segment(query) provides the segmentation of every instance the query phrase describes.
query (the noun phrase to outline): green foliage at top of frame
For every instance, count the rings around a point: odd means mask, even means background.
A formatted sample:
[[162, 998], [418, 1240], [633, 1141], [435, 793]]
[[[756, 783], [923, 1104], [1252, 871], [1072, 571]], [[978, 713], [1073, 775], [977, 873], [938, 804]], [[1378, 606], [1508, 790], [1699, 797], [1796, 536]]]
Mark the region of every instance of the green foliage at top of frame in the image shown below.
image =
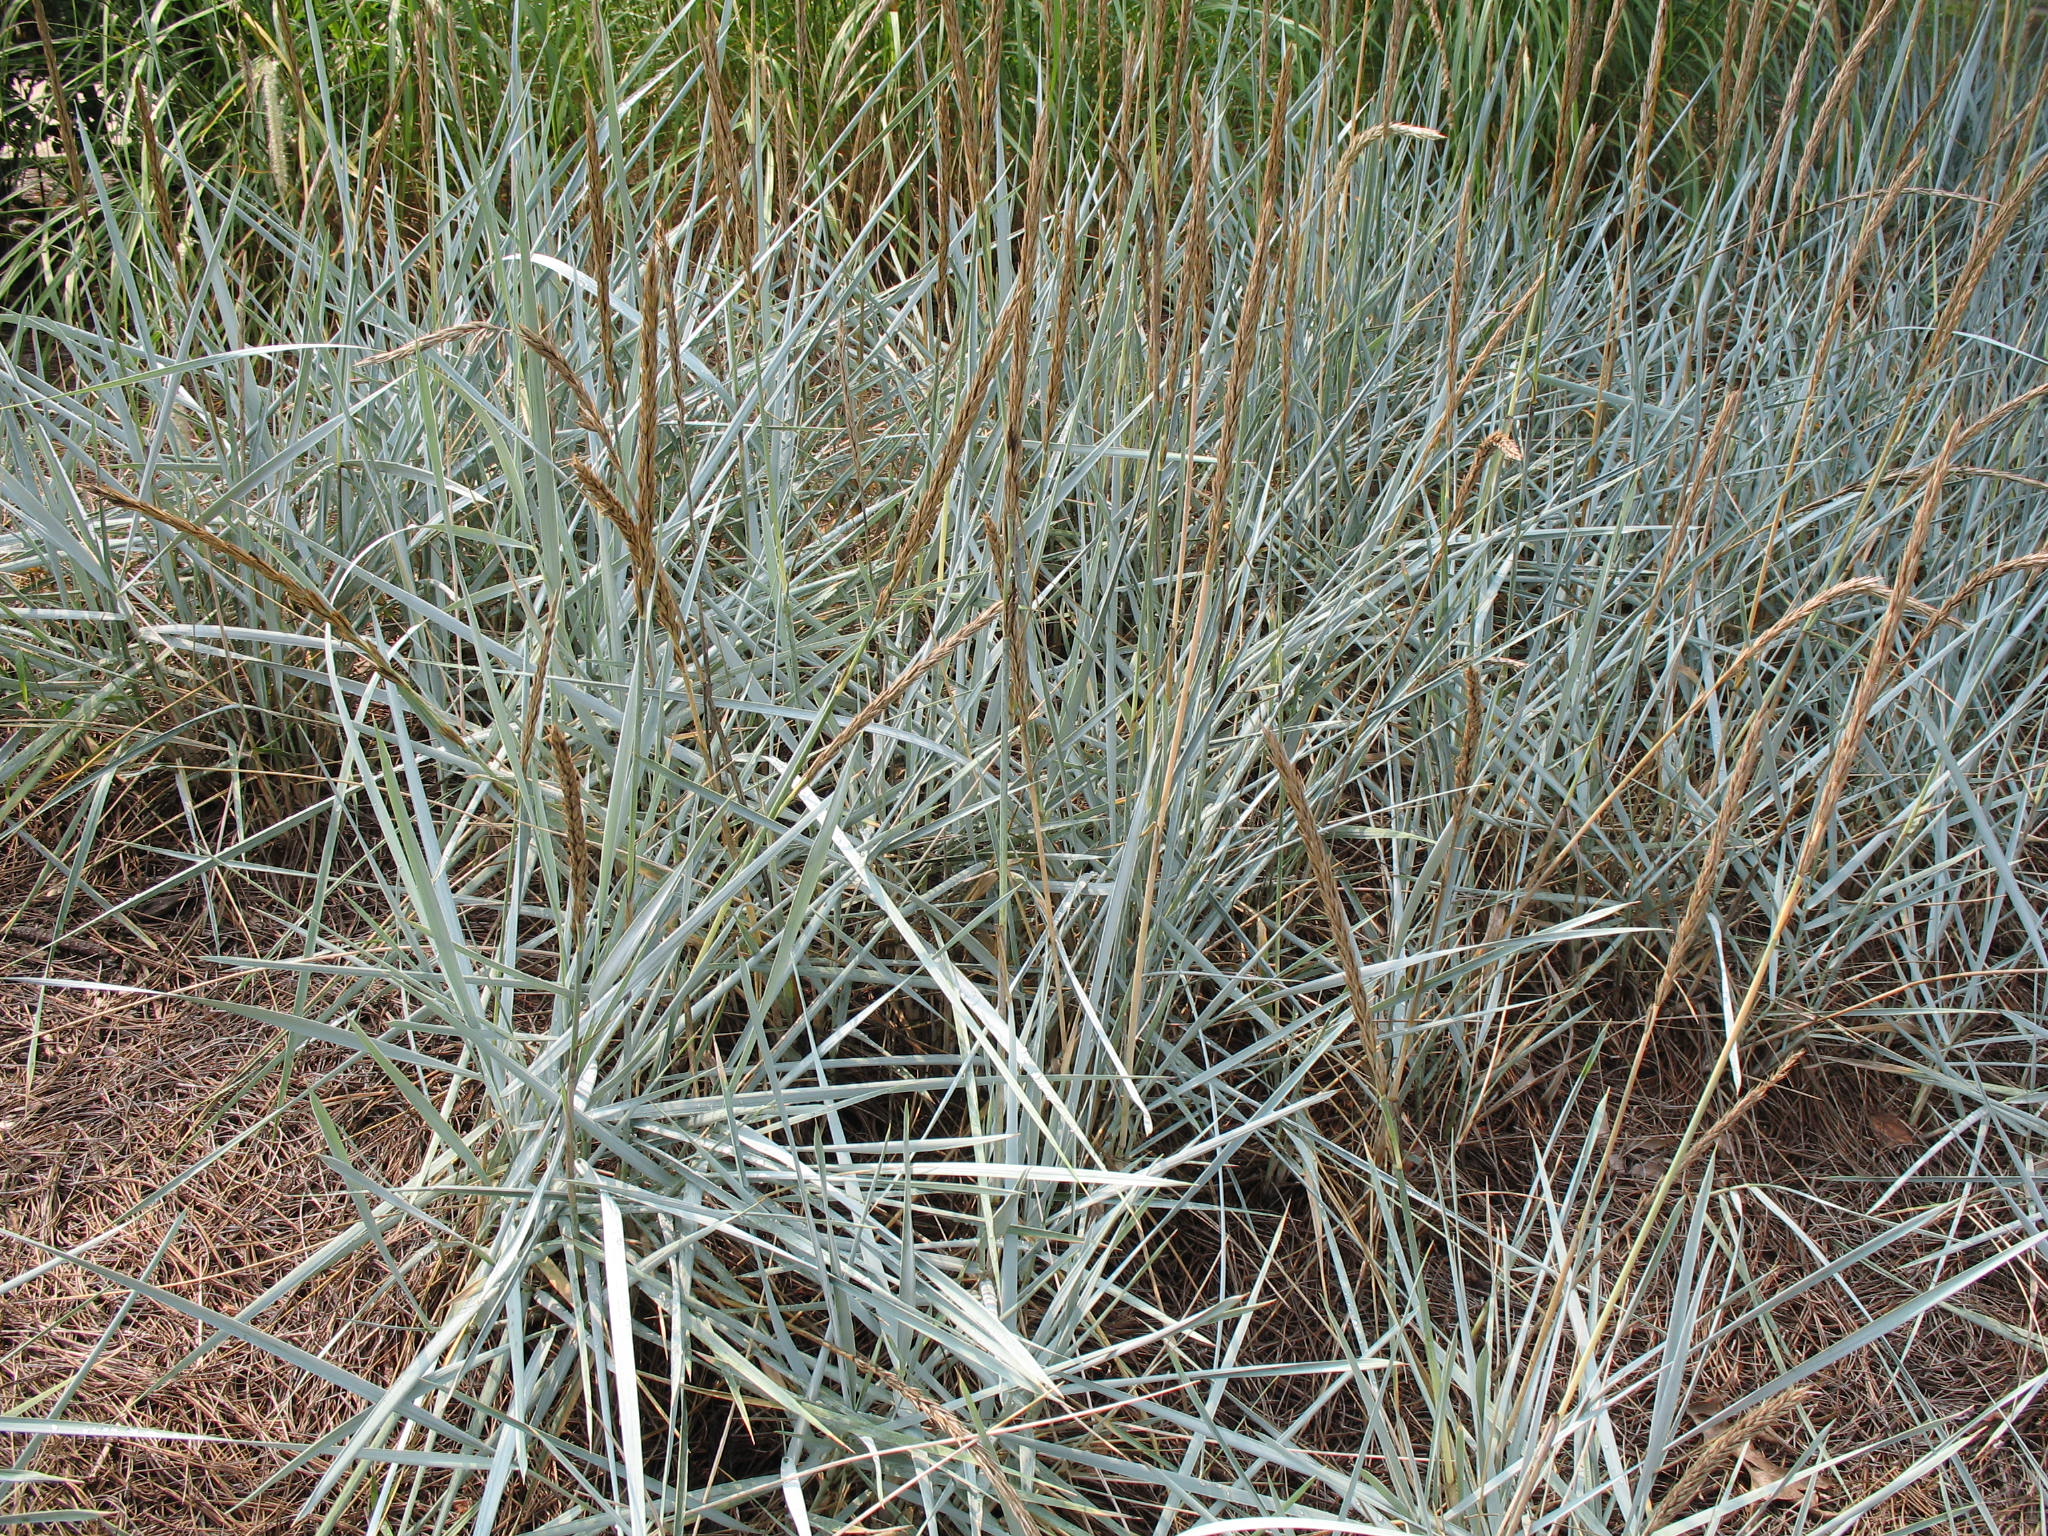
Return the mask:
[[[1240, 130], [1257, 133], [1280, 72], [1348, 62], [1354, 109], [1429, 116], [1476, 152], [1513, 153], [1528, 174], [1543, 174], [1581, 138], [1651, 133], [1666, 174], [1682, 177], [1716, 136], [1739, 130], [1749, 101], [1766, 102], [1819, 28], [1827, 57], [1840, 57], [1860, 23], [1854, 8], [1792, 0], [1484, 0], [1465, 6], [1426, 0], [1050, 0], [989, 6], [962, 0], [737, 0], [723, 7], [659, 0], [161, 0], [136, 8], [62, 0], [0, 0], [10, 157], [57, 153], [51, 114], [61, 99], [89, 130], [127, 129], [144, 102], [191, 153], [240, 154], [261, 169], [279, 110], [377, 142], [396, 163], [427, 154], [421, 81], [443, 71], [471, 87], [475, 111], [486, 112], [514, 70], [531, 80], [558, 143], [582, 132], [584, 96], [605, 99], [623, 68], [686, 90], [714, 34], [733, 112], [795, 154], [826, 155], [876, 92], [896, 92], [893, 132], [927, 134], [961, 124], [1000, 126], [1009, 148], [1022, 152], [1050, 112], [1052, 139], [1069, 156], [1131, 153], [1167, 126], [1191, 89], [1232, 102]], [[101, 155], [141, 154], [132, 132], [118, 132]], [[1702, 89], [1714, 97], [1703, 110], [1683, 110]]]
[[234, 172], [255, 200], [303, 229], [340, 228], [335, 186], [382, 187], [405, 226], [423, 233], [458, 188], [439, 181], [447, 164], [508, 132], [508, 111], [542, 154], [628, 135], [644, 149], [608, 173], [623, 188], [680, 166], [743, 166], [762, 197], [829, 185], [841, 218], [873, 226], [901, 271], [931, 259], [1012, 168], [1040, 152], [1053, 181], [1114, 164], [1130, 181], [1171, 177], [1194, 99], [1211, 131], [1245, 147], [1264, 136], [1283, 80], [1324, 79], [1320, 108], [1350, 121], [1425, 124], [1448, 138], [1445, 170], [1470, 184], [1542, 186], [1567, 219], [1588, 195], [1624, 176], [1686, 207], [1766, 150], [1786, 103], [1812, 105], [1847, 59], [1914, 27], [1930, 38], [1968, 22], [1956, 5], [1774, 0], [1264, 0], [723, 0], [188, 0], [115, 7], [87, 0], [0, 0], [0, 312], [81, 316], [93, 308], [110, 237], [103, 207], [188, 224], [186, 165]]

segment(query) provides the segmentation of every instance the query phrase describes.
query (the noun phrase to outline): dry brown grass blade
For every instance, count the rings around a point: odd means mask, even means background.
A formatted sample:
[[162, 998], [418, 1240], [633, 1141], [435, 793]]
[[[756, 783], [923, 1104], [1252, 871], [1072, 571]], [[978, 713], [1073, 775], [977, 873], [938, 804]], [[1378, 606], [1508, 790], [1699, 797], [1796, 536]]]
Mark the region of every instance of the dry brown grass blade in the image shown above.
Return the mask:
[[997, 320], [964, 396], [956, 406], [953, 424], [914, 511], [901, 536], [889, 578], [877, 600], [875, 610], [877, 619], [886, 613], [897, 589], [902, 585], [918, 555], [925, 549], [950, 485], [1008, 349], [1007, 342], [1013, 328], [1022, 324], [1030, 305], [1029, 285], [1020, 280], [1014, 286]]
[[552, 651], [560, 619], [560, 603], [551, 601], [533, 664], [533, 679], [519, 741], [518, 761], [523, 767], [529, 760], [534, 739], [539, 730], [544, 713]]
[[1267, 747], [1304, 845], [1315, 887], [1336, 947], [1349, 1001], [1367, 1058], [1369, 1081], [1382, 1099], [1382, 1113], [1391, 1121], [1394, 1111], [1390, 1101], [1394, 1086], [1389, 1081], [1384, 1047], [1378, 1035], [1355, 938], [1333, 860], [1309, 804], [1303, 775], [1269, 726], [1264, 733]]
[[642, 317], [638, 353], [638, 406], [635, 447], [635, 515], [640, 524], [650, 530], [656, 526], [659, 510], [658, 460], [660, 343], [662, 325], [668, 307], [661, 297], [665, 290], [664, 245], [658, 240], [651, 246], [644, 267], [641, 294]]
[[1024, 1503], [1013, 1480], [988, 1447], [988, 1436], [919, 1388], [871, 1358], [857, 1355], [808, 1330], [800, 1330], [805, 1338], [874, 1377], [917, 1409], [923, 1418], [949, 1440], [957, 1442], [986, 1474], [1013, 1529], [1019, 1533], [1035, 1533], [1043, 1529]]
[[1967, 601], [1992, 584], [2010, 575], [2048, 570], [2048, 551], [2039, 551], [2000, 562], [1970, 577], [1961, 588], [1934, 613], [1929, 624], [1930, 630], [1951, 622], [1957, 610]]
[[594, 881], [594, 865], [582, 795], [582, 778], [566, 733], [558, 725], [551, 723], [546, 728], [545, 734], [553, 758], [556, 780], [562, 796], [569, 867], [570, 925], [577, 935], [583, 932], [588, 914], [589, 895]]
[[1849, 52], [1837, 70], [1813, 122], [1786, 203], [1788, 210], [1796, 210], [1814, 166], [1827, 147], [1835, 119], [1852, 91], [1862, 68], [1897, 8], [1898, 0], [1884, 0], [1870, 14]]
[[73, 119], [70, 94], [66, 87], [55, 44], [55, 36], [43, 0], [33, 0], [33, 13], [51, 94], [52, 115], [56, 124], [74, 200], [82, 205], [87, 200], [88, 186], [84, 170], [81, 148]]
[[82, 474], [75, 481], [78, 489], [139, 514], [190, 539], [217, 554], [260, 575], [280, 589], [302, 612], [329, 626], [382, 677], [418, 699], [418, 691], [406, 671], [356, 630], [347, 617], [321, 594], [304, 585], [261, 556], [240, 547], [193, 520], [145, 500], [96, 475]]
[[1474, 775], [1479, 741], [1484, 715], [1484, 703], [1480, 674], [1475, 666], [1467, 664], [1463, 669], [1465, 713], [1454, 777], [1454, 786], [1461, 794], [1461, 803], [1468, 803], [1475, 788]]
[[358, 367], [388, 364], [406, 359], [454, 340], [478, 335], [502, 333], [504, 328], [493, 321], [475, 320], [451, 325], [423, 334], [402, 345], [361, 358], [357, 363]]
[[1795, 1411], [1816, 1390], [1810, 1386], [1797, 1386], [1766, 1400], [1735, 1419], [1708, 1438], [1695, 1455], [1689, 1467], [1658, 1502], [1645, 1526], [1653, 1532], [1681, 1513], [1744, 1447]]
[[[1875, 577], [1858, 577], [1838, 582], [1796, 606], [1743, 648], [1715, 678], [1638, 757], [1636, 762], [1618, 776], [1615, 784], [1583, 819], [1574, 833], [1530, 883], [1529, 889], [1541, 889], [1555, 875], [1631, 784], [1657, 760], [1660, 753], [1707, 703], [1734, 681], [1766, 650], [1816, 613], [1844, 597], [1864, 595], [1893, 599], [1893, 588]], [[1527, 903], [1526, 897], [1517, 905], [1516, 916]]]
[[612, 241], [607, 192], [608, 178], [605, 158], [600, 151], [597, 124], [589, 96], [584, 98], [585, 194], [585, 211], [591, 239], [591, 267], [596, 287], [595, 320], [600, 341], [603, 370], [610, 398], [616, 403], [621, 393], [616, 359], [610, 285]]
[[569, 464], [588, 501], [616, 528], [626, 543], [634, 586], [641, 600], [674, 643], [679, 664], [688, 655], [680, 609], [672, 587], [661, 564], [653, 527], [631, 511], [584, 456], [573, 456]]
[[1679, 1179], [1731, 1130], [1771, 1091], [1783, 1082], [1807, 1055], [1803, 1048], [1792, 1052], [1770, 1075], [1747, 1090], [1735, 1104], [1703, 1132], [1691, 1148], [1680, 1157], [1672, 1173], [1673, 1180]]
[[985, 608], [964, 626], [933, 648], [889, 684], [855, 715], [849, 723], [809, 759], [804, 771], [807, 777], [815, 777], [839, 752], [877, 720], [919, 679], [942, 662], [961, 645], [997, 618], [1004, 608], [1000, 599]]
[[174, 263], [182, 257], [183, 245], [177, 229], [177, 221], [164, 171], [164, 159], [156, 128], [154, 103], [144, 82], [138, 77], [135, 86], [135, 117], [141, 133], [145, 170], [164, 244]]
[[542, 359], [571, 392], [577, 404], [579, 425], [604, 443], [608, 454], [616, 458], [616, 449], [612, 435], [589, 389], [569, 360], [549, 337], [537, 329], [522, 325], [517, 329], [521, 340]]

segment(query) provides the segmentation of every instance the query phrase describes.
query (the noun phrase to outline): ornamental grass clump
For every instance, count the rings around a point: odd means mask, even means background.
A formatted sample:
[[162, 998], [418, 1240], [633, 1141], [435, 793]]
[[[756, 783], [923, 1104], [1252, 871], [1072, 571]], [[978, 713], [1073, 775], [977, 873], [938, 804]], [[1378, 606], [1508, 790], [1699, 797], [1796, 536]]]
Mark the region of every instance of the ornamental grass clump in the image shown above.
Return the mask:
[[[64, 1275], [106, 1340], [5, 1416], [14, 1515], [124, 1498], [96, 1456], [150, 1432], [148, 1391], [90, 1420], [70, 1411], [140, 1311], [184, 1320], [159, 1395], [229, 1347], [338, 1403], [314, 1437], [265, 1444], [249, 1507], [281, 1490], [336, 1531], [1643, 1532], [2023, 1527], [2041, 1511], [2043, 890], [2048, 218], [2038, 40], [1996, 5], [1803, 29], [1773, 10], [1674, 104], [1653, 28], [1636, 99], [1601, 120], [1522, 108], [1558, 80], [1374, 71], [1246, 12], [1225, 48], [1131, 56], [1175, 85], [1099, 125], [1040, 81], [1027, 132], [909, 133], [971, 120], [979, 45], [948, 7], [888, 12], [894, 58], [826, 148], [777, 140], [768, 79], [715, 73], [737, 32], [680, 22], [639, 57], [608, 51], [578, 133], [516, 45], [486, 98], [430, 49], [414, 85], [435, 103], [413, 166], [318, 93], [290, 197], [259, 162], [207, 161], [160, 125], [167, 222], [149, 183], [99, 200], [105, 279], [74, 311], [19, 313], [0, 389], [0, 644], [15, 687], [0, 772], [43, 942], [15, 965], [26, 1054], [48, 997], [168, 995], [69, 965], [56, 937], [119, 938], [178, 896], [214, 952], [180, 994], [281, 1042], [216, 1089], [252, 1129], [325, 1124], [342, 1081], [388, 1095], [410, 1166], [329, 1145], [348, 1208], [231, 1308], [71, 1241], [12, 1238], [0, 1302]], [[118, 886], [110, 806], [177, 805]], [[334, 1296], [330, 1343], [272, 1324]], [[12, 1358], [35, 1360], [42, 1323], [0, 1310]], [[1275, 85], [1263, 118], [1244, 105], [1244, 56]]]

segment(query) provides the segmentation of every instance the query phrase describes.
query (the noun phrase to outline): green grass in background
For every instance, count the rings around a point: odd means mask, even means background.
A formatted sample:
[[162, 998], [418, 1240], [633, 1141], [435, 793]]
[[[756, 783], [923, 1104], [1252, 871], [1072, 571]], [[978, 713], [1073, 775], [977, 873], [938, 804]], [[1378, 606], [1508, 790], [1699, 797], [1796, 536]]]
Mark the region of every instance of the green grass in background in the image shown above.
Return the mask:
[[[239, 891], [252, 944], [222, 929], [221, 952], [290, 993], [290, 1007], [218, 998], [296, 1042], [246, 1095], [316, 1102], [291, 1049], [374, 1063], [431, 1136], [401, 1184], [358, 1175], [362, 1216], [238, 1317], [109, 1269], [93, 1276], [355, 1394], [360, 1410], [293, 1467], [332, 1529], [1561, 1532], [1943, 1528], [2012, 1531], [2038, 1521], [2042, 898], [2044, 151], [2038, 14], [2023, 6], [1643, 9], [1402, 8], [1401, 48], [1339, 11], [834, 12], [607, 14], [336, 10], [266, 55], [257, 13], [152, 52], [127, 31], [65, 44], [109, 81], [154, 78], [155, 132], [81, 149], [96, 191], [16, 248], [18, 282], [42, 272], [0, 388], [9, 816], [57, 826], [37, 898], [89, 933], [175, 890]], [[382, 1267], [381, 1303], [447, 1265], [376, 1381], [266, 1333], [269, 1310], [355, 1261]], [[98, 827], [115, 796], [174, 791], [210, 807], [156, 887], [100, 899]], [[1757, 1128], [1799, 1124], [1792, 1101], [1854, 1143], [1863, 1103], [1911, 1116], [1913, 1165], [1774, 1161]], [[32, 1404], [41, 1467], [82, 1434]]]
[[[1257, 136], [1282, 69], [1327, 73], [1326, 111], [1428, 121], [1450, 130], [1462, 157], [1508, 159], [1571, 190], [1620, 169], [1627, 145], [1641, 138], [1654, 176], [1689, 197], [1720, 168], [1712, 147], [1774, 112], [1785, 87], [1853, 50], [1854, 17], [1775, 0], [1744, 8], [1695, 0], [1439, 7], [1414, 2], [1138, 5], [1126, 0], [1062, 0], [1049, 6], [820, 0], [794, 5], [511, 4], [508, 0], [161, 0], [136, 8], [57, 0], [7, 0], [0, 17], [8, 87], [7, 142], [17, 168], [41, 155], [31, 187], [15, 174], [16, 239], [2, 275], [16, 308], [85, 305], [79, 274], [101, 269], [106, 232], [94, 206], [105, 196], [176, 220], [186, 192], [164, 168], [167, 143], [195, 162], [267, 177], [269, 200], [339, 220], [339, 180], [386, 181], [405, 209], [428, 220], [438, 196], [438, 136], [484, 132], [516, 77], [536, 141], [561, 153], [586, 133], [585, 103], [611, 98], [627, 58], [669, 110], [661, 128], [643, 125], [650, 156], [712, 154], [729, 170], [746, 161], [772, 196], [832, 173], [862, 219], [880, 198], [907, 266], [926, 261], [992, 183], [997, 161], [1027, 159], [1040, 127], [1063, 175], [1121, 162], [1151, 173], [1178, 160], [1191, 92], [1240, 136]], [[89, 149], [63, 143], [56, 100], [94, 131]], [[637, 181], [652, 161], [618, 167]], [[931, 159], [906, 186], [903, 169]]]

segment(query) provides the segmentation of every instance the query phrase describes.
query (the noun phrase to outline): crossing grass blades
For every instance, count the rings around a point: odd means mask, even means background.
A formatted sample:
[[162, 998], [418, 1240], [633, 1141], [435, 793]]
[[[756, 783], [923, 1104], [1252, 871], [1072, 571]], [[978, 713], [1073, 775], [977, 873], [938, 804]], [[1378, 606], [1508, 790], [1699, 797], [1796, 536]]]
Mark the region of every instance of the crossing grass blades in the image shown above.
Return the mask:
[[[1362, 58], [1299, 19], [1196, 7], [1207, 43], [1139, 26], [1101, 115], [1051, 62], [977, 119], [989, 35], [944, 6], [880, 12], [831, 138], [780, 138], [766, 56], [694, 10], [628, 48], [599, 39], [587, 119], [519, 47], [396, 58], [413, 144], [326, 86], [319, 30], [256, 88], [260, 152], [209, 154], [169, 116], [78, 152], [96, 281], [14, 316], [0, 399], [6, 813], [40, 937], [12, 962], [17, 1083], [63, 998], [120, 1008], [169, 997], [263, 1041], [206, 1091], [249, 1137], [323, 1135], [328, 1222], [227, 1305], [93, 1242], [11, 1239], [0, 1305], [62, 1283], [101, 1341], [6, 1411], [5, 1521], [175, 1525], [169, 1484], [116, 1475], [182, 1381], [231, 1349], [257, 1392], [311, 1391], [325, 1417], [257, 1445], [216, 1529], [287, 1502], [334, 1532], [1527, 1532], [2023, 1530], [2042, 1523], [2044, 688], [2048, 688], [2048, 218], [2040, 34], [2023, 5], [1731, 10], [1693, 84], [1660, 73], [1671, 24], [1653, 20], [1632, 95], [1605, 119], [1558, 113], [1600, 60], [1602, 6], [1452, 97], [1422, 10], [1409, 62]], [[192, 926], [184, 978], [80, 969], [58, 941], [138, 945], [173, 897]], [[95, 1386], [146, 1318], [182, 1331], [147, 1393]], [[410, 1133], [357, 1148], [337, 1085], [382, 1096]], [[47, 1366], [43, 1319], [7, 1321], [8, 1376]], [[175, 1186], [106, 1217], [113, 1238], [167, 1208], [204, 1229]], [[279, 1317], [330, 1306], [328, 1344]]]

